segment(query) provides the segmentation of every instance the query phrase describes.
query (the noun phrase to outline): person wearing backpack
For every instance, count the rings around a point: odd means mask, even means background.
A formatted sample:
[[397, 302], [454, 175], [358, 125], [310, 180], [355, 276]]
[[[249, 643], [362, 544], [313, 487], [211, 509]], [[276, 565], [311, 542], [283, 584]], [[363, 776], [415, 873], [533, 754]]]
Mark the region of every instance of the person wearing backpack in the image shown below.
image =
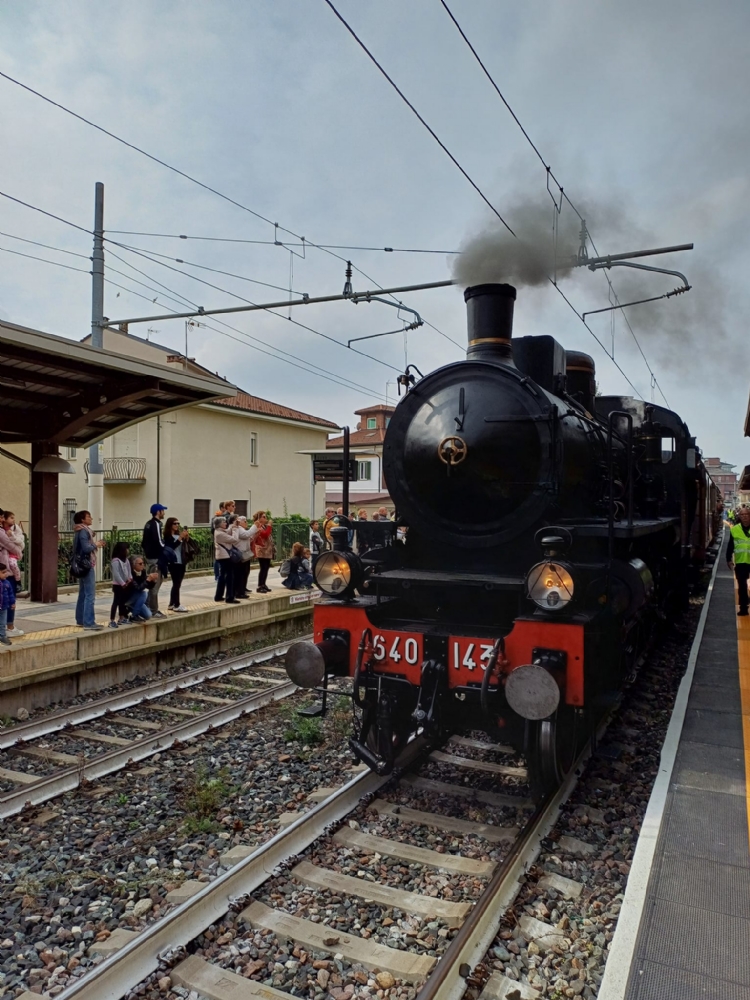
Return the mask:
[[89, 511], [83, 510], [75, 513], [73, 517], [74, 530], [73, 547], [71, 561], [71, 572], [79, 578], [79, 590], [75, 613], [76, 624], [86, 630], [99, 631], [105, 627], [96, 622], [95, 615], [96, 576], [95, 571], [97, 549], [105, 546], [104, 540], [96, 540], [91, 529], [92, 516]]
[[218, 518], [214, 534], [215, 552], [215, 557], [219, 564], [219, 576], [214, 601], [219, 602], [224, 602], [226, 592], [226, 604], [240, 603], [235, 597], [235, 581], [236, 575], [234, 569], [235, 562], [241, 562], [242, 556], [236, 545], [238, 539], [239, 527], [237, 522], [227, 529], [227, 518]]

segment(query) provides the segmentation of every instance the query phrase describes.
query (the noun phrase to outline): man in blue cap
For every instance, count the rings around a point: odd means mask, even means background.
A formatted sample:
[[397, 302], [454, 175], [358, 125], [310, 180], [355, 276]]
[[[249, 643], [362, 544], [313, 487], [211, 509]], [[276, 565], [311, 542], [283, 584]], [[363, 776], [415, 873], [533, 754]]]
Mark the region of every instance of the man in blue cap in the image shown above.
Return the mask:
[[159, 565], [159, 560], [162, 554], [164, 546], [162, 531], [162, 521], [167, 508], [159, 503], [155, 503], [150, 507], [151, 519], [144, 525], [142, 540], [142, 548], [145, 561], [147, 574], [158, 573], [158, 578], [149, 592], [148, 606], [154, 618], [167, 618], [165, 614], [158, 609], [158, 594], [163, 578]]

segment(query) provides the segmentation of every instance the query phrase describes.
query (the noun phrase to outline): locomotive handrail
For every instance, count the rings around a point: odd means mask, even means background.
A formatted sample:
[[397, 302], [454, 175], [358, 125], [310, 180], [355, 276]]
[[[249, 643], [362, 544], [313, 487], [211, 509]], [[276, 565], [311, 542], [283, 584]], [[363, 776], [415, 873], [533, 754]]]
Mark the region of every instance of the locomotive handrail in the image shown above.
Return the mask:
[[[494, 646], [483, 677], [480, 694], [480, 703], [482, 711], [485, 716], [489, 716], [489, 705], [488, 696], [490, 679], [496, 668], [500, 655], [505, 655], [505, 642], [504, 637], [499, 637]], [[499, 677], [498, 679], [498, 692], [499, 690]]]
[[624, 411], [612, 410], [608, 415], [608, 433], [607, 438], [608, 460], [608, 555], [610, 562], [614, 555], [614, 521], [615, 509], [614, 486], [614, 455], [613, 446], [614, 418], [621, 417], [626, 418], [628, 429], [627, 441], [628, 465], [628, 526], [633, 526], [633, 418], [631, 414]]
[[358, 649], [353, 678], [353, 684], [352, 695], [354, 703], [358, 708], [363, 709], [366, 705], [361, 699], [359, 695], [359, 686], [362, 664], [367, 646], [373, 646], [372, 632], [369, 627], [363, 630]]

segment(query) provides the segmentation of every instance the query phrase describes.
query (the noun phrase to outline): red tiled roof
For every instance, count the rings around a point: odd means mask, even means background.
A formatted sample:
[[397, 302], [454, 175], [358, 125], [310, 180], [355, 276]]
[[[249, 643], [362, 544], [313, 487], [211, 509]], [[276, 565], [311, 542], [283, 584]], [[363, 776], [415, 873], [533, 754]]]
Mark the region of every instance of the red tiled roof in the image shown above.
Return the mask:
[[370, 414], [378, 412], [384, 412], [390, 414], [395, 412], [396, 407], [392, 405], [382, 404], [376, 404], [371, 406], [354, 411], [356, 415]]
[[239, 391], [236, 396], [231, 398], [214, 400], [212, 404], [243, 410], [272, 417], [277, 417], [316, 425], [337, 431], [340, 425], [326, 419], [304, 413], [282, 405]]
[[[370, 446], [383, 444], [386, 432], [384, 428], [376, 429], [354, 431], [350, 433], [350, 446], [357, 446], [368, 445]], [[337, 448], [343, 446], [343, 436], [327, 440], [326, 448]]]

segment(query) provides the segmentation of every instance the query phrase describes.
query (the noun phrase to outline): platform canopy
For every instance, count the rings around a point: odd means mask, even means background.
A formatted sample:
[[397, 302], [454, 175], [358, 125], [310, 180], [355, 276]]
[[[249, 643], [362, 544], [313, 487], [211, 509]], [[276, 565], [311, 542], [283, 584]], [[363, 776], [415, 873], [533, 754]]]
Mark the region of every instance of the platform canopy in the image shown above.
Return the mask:
[[71, 340], [0, 321], [0, 442], [48, 442], [54, 445], [86, 447], [132, 424], [153, 416], [182, 407], [236, 395], [237, 388], [219, 377], [195, 375], [177, 367], [167, 366], [113, 353]]

